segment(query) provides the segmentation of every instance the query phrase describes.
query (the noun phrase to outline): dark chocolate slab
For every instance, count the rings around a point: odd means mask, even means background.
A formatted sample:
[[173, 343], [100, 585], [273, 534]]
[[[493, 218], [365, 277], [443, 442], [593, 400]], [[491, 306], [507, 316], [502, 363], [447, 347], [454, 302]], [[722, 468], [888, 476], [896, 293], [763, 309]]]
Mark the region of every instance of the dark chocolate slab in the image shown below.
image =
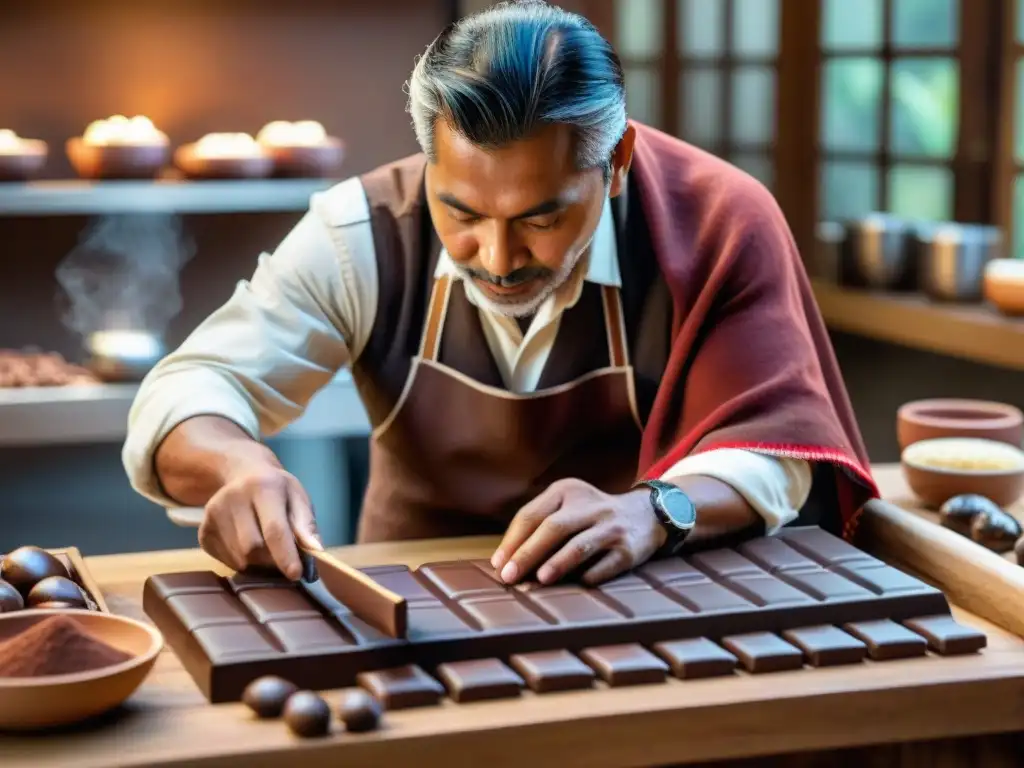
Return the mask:
[[510, 665], [525, 681], [527, 686], [536, 693], [543, 693], [583, 689], [592, 687], [596, 675], [593, 669], [567, 650], [556, 650], [522, 654], [513, 654], [509, 660]]
[[844, 625], [843, 629], [866, 644], [870, 659], [878, 661], [901, 659], [924, 656], [927, 650], [927, 642], [923, 637], [893, 621], [886, 619], [871, 621], [852, 622]]
[[735, 655], [707, 638], [690, 638], [692, 639], [661, 642], [653, 646], [654, 652], [669, 664], [672, 674], [681, 679], [696, 679], [728, 675], [733, 673], [738, 661]]
[[415, 664], [400, 667], [360, 673], [356, 678], [356, 683], [374, 696], [385, 709], [394, 710], [436, 705], [444, 692], [444, 687], [436, 680]]
[[[403, 566], [385, 565], [360, 569], [362, 597], [374, 602], [378, 586], [406, 606], [406, 637], [396, 638], [364, 619], [366, 608], [343, 603], [320, 582], [297, 585], [265, 575], [241, 574], [229, 580], [210, 573], [161, 575], [146, 581], [143, 606], [205, 695], [213, 701], [237, 700], [247, 684], [260, 675], [277, 674], [304, 688], [319, 690], [351, 686], [359, 673], [413, 664], [432, 670], [445, 663], [484, 658], [510, 659], [511, 655], [632, 644], [650, 649], [657, 643], [704, 638], [719, 643], [727, 636], [888, 619], [895, 622], [950, 612], [943, 593], [919, 581], [909, 590], [904, 575], [818, 529], [787, 529], [777, 538], [749, 541], [736, 550], [721, 550], [654, 561], [592, 590], [571, 579], [552, 586], [499, 584], [487, 561], [436, 562], [412, 571]], [[872, 589], [842, 574], [867, 573], [877, 586], [884, 570], [887, 583]], [[221, 627], [241, 627], [223, 632], [204, 631]]]
[[816, 667], [861, 663], [867, 654], [867, 647], [864, 642], [836, 627], [829, 625], [814, 626], [787, 630], [781, 634], [784, 639], [798, 648], [803, 652], [808, 663]]
[[950, 615], [937, 615], [912, 619], [904, 621], [905, 626], [925, 638], [931, 650], [942, 655], [956, 655], [974, 653], [987, 646], [987, 638], [985, 634], [973, 628], [960, 624]]
[[800, 649], [769, 632], [756, 632], [746, 634], [729, 636], [722, 639], [723, 646], [735, 655], [746, 670], [752, 673], [766, 673], [799, 669], [803, 664], [803, 654]]
[[664, 682], [669, 668], [666, 663], [639, 644], [631, 643], [595, 647], [584, 649], [580, 654], [581, 659], [593, 668], [598, 675], [610, 686], [614, 687]]
[[524, 685], [524, 680], [512, 669], [499, 659], [492, 658], [461, 661], [442, 664], [437, 668], [437, 673], [447, 689], [450, 697], [456, 702], [465, 703], [519, 696]]

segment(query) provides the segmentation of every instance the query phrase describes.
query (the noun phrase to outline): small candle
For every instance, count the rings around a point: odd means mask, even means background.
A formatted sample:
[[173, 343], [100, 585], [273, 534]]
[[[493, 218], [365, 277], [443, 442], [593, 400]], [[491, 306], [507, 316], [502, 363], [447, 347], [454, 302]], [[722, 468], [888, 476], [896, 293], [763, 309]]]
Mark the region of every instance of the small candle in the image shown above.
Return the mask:
[[168, 144], [168, 136], [158, 129], [148, 117], [139, 115], [131, 118], [120, 115], [115, 115], [108, 118], [94, 121], [86, 129], [82, 138], [85, 143], [95, 146], [123, 146], [164, 145]]
[[323, 125], [316, 121], [307, 121], [294, 122], [282, 121], [273, 121], [264, 126], [257, 135], [257, 141], [261, 144], [273, 147], [320, 146], [328, 142], [328, 137]]
[[194, 151], [195, 156], [199, 158], [216, 158], [221, 159], [259, 157], [263, 155], [263, 151], [259, 144], [247, 133], [210, 133], [199, 139], [195, 144]]
[[0, 155], [4, 155], [17, 156], [22, 155], [35, 154], [40, 151], [41, 143], [37, 140], [31, 140], [22, 138], [15, 131], [8, 129], [0, 129]]

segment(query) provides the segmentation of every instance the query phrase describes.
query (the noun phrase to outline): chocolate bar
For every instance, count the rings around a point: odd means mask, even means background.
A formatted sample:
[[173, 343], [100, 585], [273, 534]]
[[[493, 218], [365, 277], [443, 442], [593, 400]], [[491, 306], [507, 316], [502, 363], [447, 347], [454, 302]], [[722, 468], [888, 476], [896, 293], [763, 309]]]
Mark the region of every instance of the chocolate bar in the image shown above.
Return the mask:
[[[210, 701], [236, 701], [248, 682], [267, 673], [281, 676], [302, 687], [320, 689], [351, 686], [359, 674], [416, 664], [431, 675], [443, 663], [492, 658], [509, 663], [511, 656], [562, 651], [578, 655], [587, 648], [635, 643], [651, 651], [659, 643], [702, 639], [719, 644], [724, 637], [886, 620], [924, 644], [924, 639], [897, 623], [923, 616], [949, 615], [950, 608], [942, 592], [885, 564], [845, 542], [817, 528], [794, 528], [735, 547], [654, 561], [593, 589], [577, 583], [504, 585], [484, 560], [430, 563], [413, 570], [391, 564], [362, 568], [362, 575], [402, 600], [407, 609], [406, 638], [395, 638], [368, 623], [355, 607], [326, 594], [319, 584], [297, 586], [276, 575], [238, 575], [227, 579], [205, 572], [153, 576], [144, 587], [144, 608]], [[696, 660], [673, 660], [658, 652], [680, 677], [694, 673]], [[801, 659], [807, 650], [791, 649]]]

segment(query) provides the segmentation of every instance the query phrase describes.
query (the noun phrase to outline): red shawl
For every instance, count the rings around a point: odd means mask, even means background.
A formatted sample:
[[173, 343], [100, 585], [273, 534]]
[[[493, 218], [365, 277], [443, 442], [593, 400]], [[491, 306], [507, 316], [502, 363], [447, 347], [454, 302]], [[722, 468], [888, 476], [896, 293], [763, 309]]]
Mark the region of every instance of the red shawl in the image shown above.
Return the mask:
[[645, 478], [658, 477], [685, 455], [721, 448], [737, 448], [834, 465], [844, 536], [852, 537], [863, 503], [879, 494], [868, 469], [869, 462], [831, 344], [788, 224], [772, 195], [743, 173], [707, 153], [644, 125], [636, 124], [637, 136], [632, 169], [658, 261], [673, 298], [672, 345], [668, 364], [643, 436], [639, 463]]

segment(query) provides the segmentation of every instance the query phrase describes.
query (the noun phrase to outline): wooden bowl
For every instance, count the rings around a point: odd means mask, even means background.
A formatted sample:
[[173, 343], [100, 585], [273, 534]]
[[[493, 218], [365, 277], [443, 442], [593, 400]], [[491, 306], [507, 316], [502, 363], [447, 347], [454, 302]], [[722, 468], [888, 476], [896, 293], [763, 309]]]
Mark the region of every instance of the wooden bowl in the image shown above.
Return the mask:
[[48, 156], [48, 146], [45, 142], [38, 140], [22, 140], [21, 145], [25, 150], [17, 154], [10, 154], [0, 153], [0, 181], [25, 181], [33, 178], [41, 171], [45, 164]]
[[952, 497], [964, 494], [978, 494], [987, 498], [999, 506], [1008, 507], [1017, 501], [1024, 492], [1024, 450], [999, 441], [975, 438], [946, 437], [915, 442], [902, 452], [901, 463], [905, 478], [912, 491], [929, 507], [938, 508]]
[[256, 179], [268, 177], [274, 168], [273, 160], [268, 155], [236, 157], [209, 157], [197, 156], [194, 143], [180, 146], [175, 153], [175, 165], [190, 179]]
[[22, 611], [0, 615], [0, 643], [49, 616], [60, 615], [71, 617], [86, 631], [106, 643], [130, 654], [133, 658], [114, 666], [72, 674], [26, 678], [0, 678], [0, 730], [35, 730], [70, 725], [102, 714], [122, 704], [138, 687], [148, 675], [164, 645], [163, 635], [154, 627], [130, 618], [83, 610], [39, 610]]
[[291, 178], [328, 178], [337, 174], [344, 158], [344, 143], [338, 139], [332, 138], [325, 143], [315, 146], [287, 146], [265, 145], [264, 149], [271, 156], [274, 166], [273, 172], [276, 177]]
[[156, 177], [167, 163], [170, 155], [169, 147], [165, 144], [139, 145], [95, 145], [84, 142], [81, 137], [75, 137], [67, 141], [66, 148], [68, 157], [80, 178], [94, 180], [106, 180], [151, 179]]
[[1024, 259], [998, 259], [990, 262], [986, 267], [983, 282], [983, 290], [986, 300], [995, 306], [998, 311], [1005, 315], [1016, 317], [1024, 316]]
[[906, 403], [897, 410], [897, 438], [901, 451], [918, 441], [946, 437], [971, 437], [995, 440], [1019, 447], [1024, 439], [1024, 413], [1014, 406], [995, 402], [969, 399], [928, 399]]

